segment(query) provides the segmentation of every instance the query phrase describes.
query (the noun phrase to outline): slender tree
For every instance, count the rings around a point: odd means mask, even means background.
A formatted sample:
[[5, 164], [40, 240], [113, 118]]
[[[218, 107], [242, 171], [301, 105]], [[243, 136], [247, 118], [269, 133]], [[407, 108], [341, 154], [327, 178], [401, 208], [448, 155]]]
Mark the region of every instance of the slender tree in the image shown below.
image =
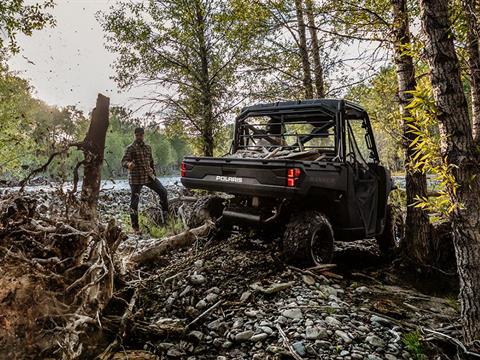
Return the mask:
[[394, 36], [393, 43], [398, 85], [400, 111], [403, 124], [403, 130], [406, 171], [406, 186], [407, 206], [405, 240], [405, 252], [414, 263], [424, 264], [428, 262], [430, 226], [428, 216], [424, 210], [414, 206], [417, 195], [423, 198], [427, 197], [427, 184], [426, 175], [421, 171], [413, 167], [413, 160], [414, 150], [411, 146], [416, 137], [410, 126], [413, 120], [408, 106], [412, 99], [411, 91], [416, 89], [415, 69], [413, 59], [411, 55], [411, 40], [406, 0], [391, 0], [393, 16], [393, 32]]
[[311, 43], [311, 50], [313, 61], [314, 67], [313, 71], [315, 80], [315, 84], [316, 96], [319, 98], [325, 98], [325, 91], [323, 69], [320, 54], [320, 49], [316, 25], [315, 21], [315, 17], [313, 5], [313, 0], [305, 0], [306, 12], [307, 17]]
[[451, 216], [452, 220], [454, 242], [460, 283], [460, 298], [464, 337], [467, 343], [471, 344], [476, 340], [480, 340], [480, 177], [480, 159], [478, 151], [474, 145], [471, 124], [468, 111], [468, 105], [461, 81], [459, 61], [455, 50], [454, 41], [448, 11], [448, 0], [420, 0], [422, 29], [426, 35], [425, 50], [430, 69], [430, 75], [440, 128], [443, 154], [451, 166], [451, 172], [456, 184], [450, 185], [448, 189], [453, 208]]
[[474, 140], [478, 144], [480, 144], [480, 55], [479, 44], [480, 28], [478, 20], [478, 0], [462, 0], [462, 5], [466, 23], [466, 46], [468, 54], [468, 62], [470, 77], [472, 107], [473, 129]]
[[295, 7], [297, 20], [298, 32], [298, 41], [299, 53], [302, 61], [303, 77], [303, 84], [306, 98], [309, 99], [313, 98], [313, 87], [311, 73], [311, 66], [309, 58], [306, 35], [306, 28], [304, 18], [304, 7], [303, 0], [295, 0]]

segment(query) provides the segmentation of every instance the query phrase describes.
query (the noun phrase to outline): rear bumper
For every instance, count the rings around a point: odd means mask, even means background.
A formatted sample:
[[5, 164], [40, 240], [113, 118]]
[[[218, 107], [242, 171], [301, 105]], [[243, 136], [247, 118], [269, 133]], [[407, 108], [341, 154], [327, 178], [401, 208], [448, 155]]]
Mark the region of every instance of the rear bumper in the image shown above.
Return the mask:
[[299, 195], [299, 189], [295, 188], [289, 188], [285, 186], [270, 185], [266, 184], [261, 184], [252, 179], [250, 184], [245, 182], [241, 184], [237, 183], [221, 182], [209, 179], [203, 179], [183, 177], [180, 180], [185, 187], [195, 189], [200, 189], [219, 192], [223, 192], [231, 194], [247, 195], [252, 196], [276, 198], [292, 198], [297, 195]]

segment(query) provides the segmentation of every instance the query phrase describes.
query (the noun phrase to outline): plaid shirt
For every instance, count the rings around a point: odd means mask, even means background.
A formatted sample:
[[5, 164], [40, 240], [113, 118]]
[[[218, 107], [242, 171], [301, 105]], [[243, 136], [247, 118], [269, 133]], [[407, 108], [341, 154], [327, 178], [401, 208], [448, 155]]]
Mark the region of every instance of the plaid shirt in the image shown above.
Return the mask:
[[128, 163], [132, 161], [134, 165], [132, 169], [128, 171], [128, 175], [129, 183], [133, 185], [143, 185], [149, 183], [155, 176], [154, 165], [151, 147], [142, 142], [140, 143], [135, 141], [128, 146], [122, 159], [122, 166], [128, 169]]

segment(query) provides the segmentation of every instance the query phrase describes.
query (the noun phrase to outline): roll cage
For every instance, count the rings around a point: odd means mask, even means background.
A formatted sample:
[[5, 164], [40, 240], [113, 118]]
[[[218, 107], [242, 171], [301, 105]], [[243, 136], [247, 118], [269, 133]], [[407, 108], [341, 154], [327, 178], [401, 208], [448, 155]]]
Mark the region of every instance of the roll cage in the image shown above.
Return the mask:
[[[272, 103], [256, 105], [244, 108], [236, 119], [232, 151], [234, 153], [240, 150], [257, 150], [266, 146], [270, 152], [276, 148], [287, 149], [293, 151], [317, 151], [324, 154], [326, 159], [337, 162], [345, 162], [350, 161], [368, 163], [366, 162], [380, 163], [369, 118], [367, 112], [358, 105], [346, 100], [321, 99], [317, 100], [310, 100]], [[359, 146], [359, 140], [364, 141], [363, 145], [368, 149], [370, 159], [366, 159]], [[359, 120], [361, 124], [361, 128], [352, 125], [358, 125]]]

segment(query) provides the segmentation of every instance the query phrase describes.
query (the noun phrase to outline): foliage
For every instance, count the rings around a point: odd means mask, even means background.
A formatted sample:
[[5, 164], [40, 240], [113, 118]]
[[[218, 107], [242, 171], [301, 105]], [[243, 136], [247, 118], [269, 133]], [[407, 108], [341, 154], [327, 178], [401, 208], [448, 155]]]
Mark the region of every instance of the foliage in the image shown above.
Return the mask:
[[411, 144], [414, 150], [414, 154], [412, 158], [412, 164], [407, 165], [426, 173], [432, 174], [439, 183], [439, 187], [438, 196], [430, 197], [417, 197], [417, 202], [415, 206], [426, 210], [433, 214], [432, 221], [444, 221], [455, 209], [455, 205], [451, 201], [450, 193], [446, 190], [449, 189], [455, 195], [458, 186], [453, 175], [452, 170], [456, 165], [447, 163], [447, 159], [441, 156], [441, 138], [438, 133], [438, 126], [437, 113], [430, 83], [426, 81], [422, 81], [418, 83], [416, 90], [411, 92], [413, 98], [409, 106], [413, 118], [407, 119], [410, 132], [416, 135], [416, 139]]
[[[89, 120], [81, 111], [72, 106], [61, 108], [50, 106], [33, 97], [31, 88], [27, 81], [19, 78], [4, 68], [0, 73], [0, 178], [19, 179], [45, 162], [52, 152], [68, 143], [82, 140], [88, 128]], [[138, 126], [140, 121], [132, 117], [131, 113], [121, 108], [112, 108], [109, 131], [107, 135], [105, 154], [105, 165], [103, 169], [103, 176], [116, 178], [126, 176], [120, 162], [126, 146], [132, 142], [134, 127]], [[161, 128], [151, 126], [147, 132], [147, 140], [152, 147], [159, 174], [171, 171], [177, 167], [183, 156], [191, 150], [185, 141], [175, 136], [168, 137]], [[72, 150], [68, 156], [64, 156], [53, 162], [48, 171], [48, 175], [55, 178], [71, 178], [74, 166], [84, 157], [81, 153]]]
[[364, 107], [370, 117], [380, 158], [389, 168], [395, 171], [403, 169], [404, 153], [402, 146], [402, 121], [396, 96], [397, 92], [396, 77], [395, 69], [391, 67], [380, 69], [378, 74], [367, 83], [357, 85], [351, 88], [346, 97], [347, 98], [360, 104]]
[[[0, 50], [8, 47], [11, 52], [15, 53], [19, 51], [19, 47], [16, 40], [18, 34], [22, 33], [26, 35], [31, 35], [33, 31], [42, 29], [46, 26], [54, 26], [55, 22], [52, 15], [47, 12], [55, 6], [54, 0], [43, 0], [33, 1], [15, 0], [2, 0], [0, 3], [0, 32], [2, 32], [2, 36], [0, 36]], [[2, 38], [4, 34], [6, 39]]]
[[140, 2], [122, 2], [114, 6], [108, 14], [103, 14], [99, 19], [107, 35], [107, 48], [119, 56], [115, 66], [116, 74], [115, 79], [121, 88], [126, 89], [136, 85], [151, 86], [152, 94], [145, 102], [152, 106], [152, 112], [178, 135], [188, 136], [197, 152], [208, 142], [220, 132], [227, 116], [231, 114], [234, 107], [245, 98], [247, 76], [239, 74], [241, 69], [262, 33], [262, 20], [266, 15], [264, 9], [256, 1], [244, 0], [230, 0], [160, 1], [147, 0]]
[[30, 108], [32, 104], [32, 100], [30, 96], [30, 87], [26, 81], [12, 75], [4, 68], [0, 70], [0, 173], [8, 169], [19, 169], [22, 164], [22, 155], [30, 152], [34, 145], [34, 141], [28, 135], [32, 128], [32, 123], [26, 110]]
[[406, 347], [415, 360], [421, 360], [425, 359], [425, 355], [423, 347], [421, 340], [422, 339], [421, 334], [417, 331], [413, 331], [415, 332], [406, 333], [403, 337], [402, 341], [403, 343]]

